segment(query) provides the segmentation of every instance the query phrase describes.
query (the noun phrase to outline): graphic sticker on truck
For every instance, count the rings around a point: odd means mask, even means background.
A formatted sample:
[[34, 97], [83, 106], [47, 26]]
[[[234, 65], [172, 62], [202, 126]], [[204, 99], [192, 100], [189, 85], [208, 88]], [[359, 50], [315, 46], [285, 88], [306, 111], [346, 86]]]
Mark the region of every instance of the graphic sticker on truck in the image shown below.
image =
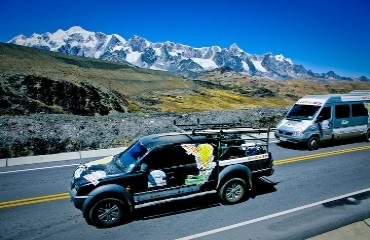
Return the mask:
[[185, 181], [186, 186], [187, 185], [194, 184], [202, 184], [206, 182], [216, 165], [213, 161], [214, 159], [214, 154], [213, 156], [214, 149], [212, 145], [210, 144], [198, 144], [200, 145], [192, 144], [182, 144], [181, 146], [185, 149], [187, 154], [195, 156], [196, 164], [197, 162], [197, 167], [199, 170], [199, 175], [189, 175]]
[[166, 181], [167, 176], [166, 176], [165, 172], [164, 172], [160, 170], [154, 170], [152, 171], [151, 171], [148, 177], [148, 186], [149, 188], [162, 186], [166, 186], [167, 184], [167, 179]]

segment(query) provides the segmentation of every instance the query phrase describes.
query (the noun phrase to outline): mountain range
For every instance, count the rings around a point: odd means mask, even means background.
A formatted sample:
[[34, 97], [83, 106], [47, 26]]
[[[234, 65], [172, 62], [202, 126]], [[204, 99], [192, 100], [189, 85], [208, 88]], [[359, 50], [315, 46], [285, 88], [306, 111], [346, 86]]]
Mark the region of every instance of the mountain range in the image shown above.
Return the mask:
[[[275, 55], [268, 53], [262, 55], [250, 54], [239, 48], [237, 44], [233, 44], [228, 48], [223, 48], [216, 46], [196, 48], [178, 43], [174, 43], [169, 41], [164, 42], [154, 43], [140, 36], [134, 36], [127, 40], [119, 35], [115, 34], [108, 35], [100, 32], [90, 32], [78, 26], [74, 26], [67, 30], [58, 30], [54, 33], [34, 34], [28, 38], [23, 35], [19, 35], [8, 42], [9, 43], [20, 45], [73, 55], [131, 64], [141, 68], [166, 71], [185, 76], [195, 78], [211, 71], [217, 71], [226, 69], [242, 75], [259, 77], [277, 80], [281, 80], [295, 78], [311, 78], [345, 80], [355, 80], [351, 78], [339, 76], [332, 71], [326, 73], [318, 74], [304, 68], [304, 66], [294, 64], [292, 60], [281, 55]], [[356, 80], [366, 81], [370, 80], [364, 76]]]

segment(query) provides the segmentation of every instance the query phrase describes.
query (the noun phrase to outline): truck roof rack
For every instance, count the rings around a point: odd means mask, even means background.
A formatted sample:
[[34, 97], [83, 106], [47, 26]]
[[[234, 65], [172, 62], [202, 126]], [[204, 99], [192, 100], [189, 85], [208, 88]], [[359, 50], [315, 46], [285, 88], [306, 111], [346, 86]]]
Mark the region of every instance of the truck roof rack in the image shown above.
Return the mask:
[[237, 140], [248, 142], [253, 142], [261, 146], [268, 146], [269, 140], [269, 134], [273, 129], [269, 127], [267, 128], [254, 128], [251, 126], [243, 126], [237, 123], [201, 123], [198, 118], [196, 123], [186, 124], [178, 124], [175, 119], [173, 126], [179, 133], [170, 133], [167, 135], [174, 135], [181, 134], [191, 136], [213, 136], [221, 142], [231, 142]]
[[235, 133], [238, 131], [244, 132], [246, 131], [257, 132], [255, 133], [261, 132], [265, 132], [271, 130], [271, 128], [270, 127], [266, 128], [255, 128], [251, 126], [247, 126], [241, 125], [237, 123], [200, 123], [200, 121], [198, 117], [197, 122], [198, 123], [186, 124], [178, 124], [175, 119], [173, 125], [175, 129], [181, 132], [190, 131], [194, 132], [201, 131], [206, 131], [210, 133], [216, 133], [220, 131], [221, 130], [225, 132], [225, 131], [231, 133]]

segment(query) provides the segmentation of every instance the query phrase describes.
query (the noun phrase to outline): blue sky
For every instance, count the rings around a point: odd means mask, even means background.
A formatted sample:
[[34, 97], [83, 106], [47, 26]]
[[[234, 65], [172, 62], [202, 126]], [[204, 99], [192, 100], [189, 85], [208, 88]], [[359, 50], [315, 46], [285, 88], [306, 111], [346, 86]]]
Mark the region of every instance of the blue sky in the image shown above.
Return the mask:
[[332, 70], [343, 76], [359, 76], [364, 75], [370, 78], [370, 0], [229, 0], [225, 1], [217, 0], [208, 1], [196, 0], [179, 1], [171, 0], [129, 0], [84, 1], [72, 0], [57, 1], [43, 0], [0, 0], [0, 42], [6, 42], [18, 35], [23, 34], [28, 37], [35, 33], [55, 32], [59, 29], [66, 30], [73, 26], [80, 26], [89, 31], [98, 31], [108, 34], [116, 33], [127, 39], [136, 34], [153, 42], [170, 41], [197, 47], [201, 47], [217, 45], [225, 49], [234, 43], [247, 52], [253, 54], [261, 54], [269, 52], [291, 58], [295, 64], [301, 64], [305, 67], [319, 73], [326, 72]]

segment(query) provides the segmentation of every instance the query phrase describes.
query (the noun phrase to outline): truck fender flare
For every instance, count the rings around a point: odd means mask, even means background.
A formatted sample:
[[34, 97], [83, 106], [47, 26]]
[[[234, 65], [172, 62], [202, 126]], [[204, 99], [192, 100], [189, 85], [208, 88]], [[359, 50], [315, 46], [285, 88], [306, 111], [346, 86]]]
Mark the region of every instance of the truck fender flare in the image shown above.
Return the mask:
[[239, 164], [235, 164], [227, 167], [222, 170], [219, 174], [219, 179], [217, 189], [222, 186], [223, 183], [230, 179], [235, 178], [239, 178], [243, 179], [246, 182], [248, 190], [252, 189], [252, 175], [251, 170], [247, 167], [243, 165]]
[[84, 216], [86, 215], [93, 204], [94, 204], [96, 200], [101, 199], [105, 197], [116, 197], [120, 199], [125, 201], [127, 204], [130, 212], [134, 211], [133, 210], [134, 201], [133, 200], [133, 196], [126, 189], [119, 185], [115, 184], [111, 184], [107, 185], [104, 185], [99, 187], [95, 189], [91, 192], [88, 195], [82, 206], [81, 210]]

